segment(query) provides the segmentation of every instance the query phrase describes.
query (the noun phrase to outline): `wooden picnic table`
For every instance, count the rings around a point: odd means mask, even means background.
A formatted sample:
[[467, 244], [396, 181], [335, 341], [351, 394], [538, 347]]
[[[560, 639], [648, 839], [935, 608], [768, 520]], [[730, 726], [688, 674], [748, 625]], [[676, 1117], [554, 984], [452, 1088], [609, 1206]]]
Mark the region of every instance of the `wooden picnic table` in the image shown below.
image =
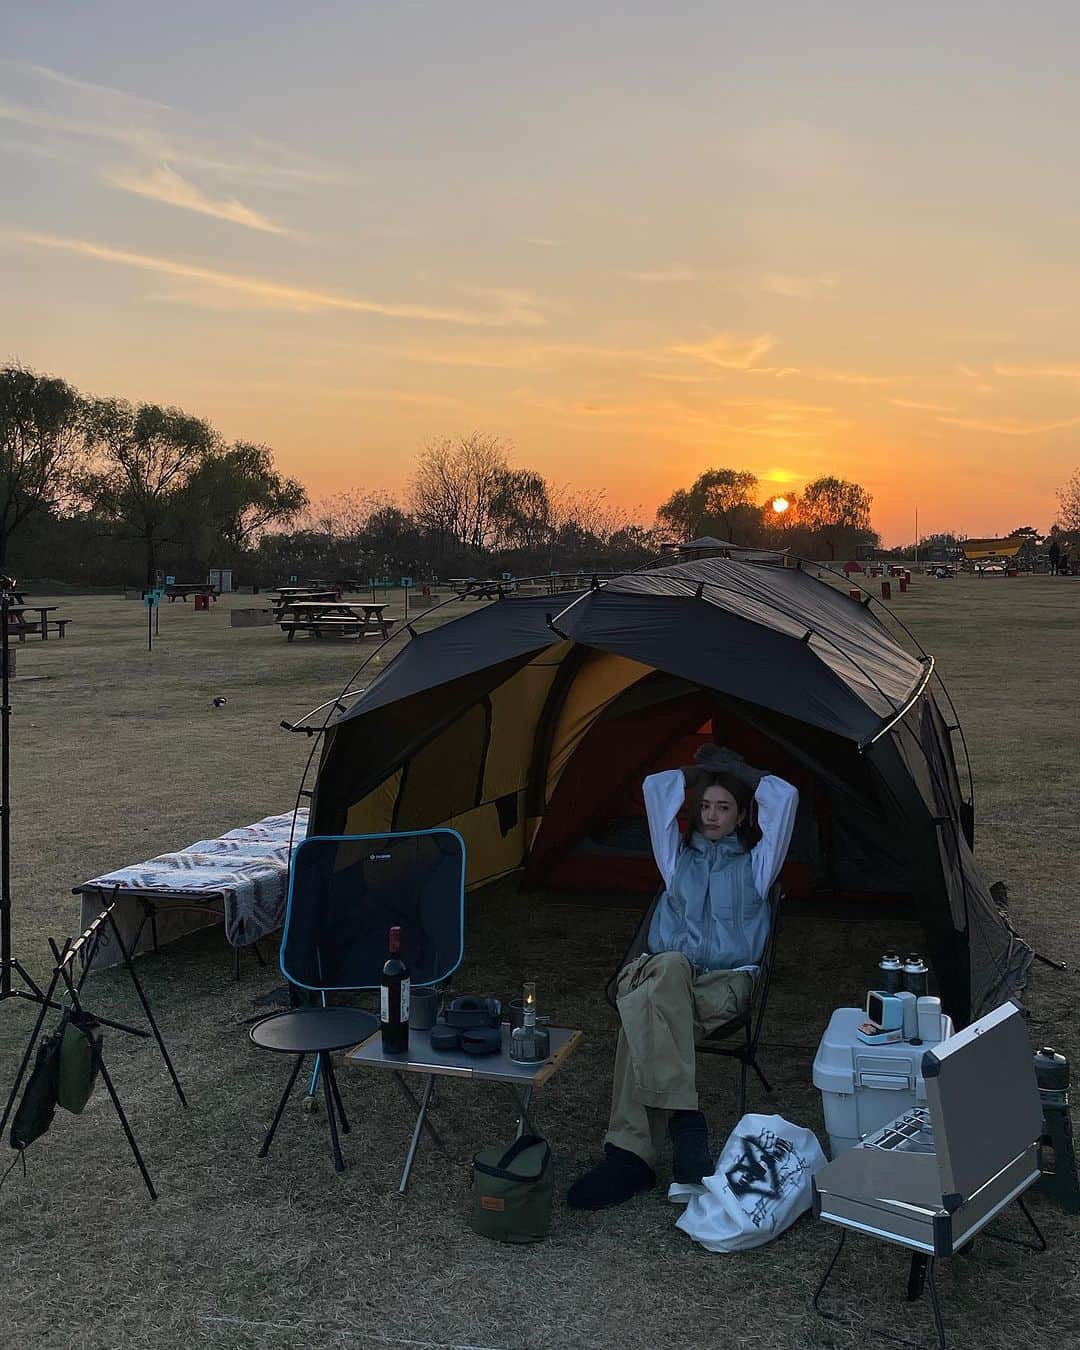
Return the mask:
[[340, 600], [342, 596], [335, 590], [330, 589], [326, 590], [305, 590], [271, 597], [272, 603], [278, 611], [292, 603], [304, 601], [319, 602], [334, 602]]
[[513, 580], [500, 580], [469, 578], [450, 578], [450, 584], [458, 595], [462, 598], [485, 599], [497, 599], [501, 595], [512, 593], [518, 584]]
[[215, 602], [218, 594], [217, 588], [208, 583], [170, 583], [165, 586], [165, 594], [171, 604], [179, 597], [185, 604], [189, 595], [207, 595]]
[[[59, 606], [37, 606], [17, 605], [8, 607], [8, 634], [18, 636], [20, 642], [24, 642], [27, 634], [40, 632], [42, 642], [48, 640], [48, 630], [50, 623], [57, 629], [59, 637], [64, 638], [66, 626], [71, 620], [49, 620], [48, 615], [56, 610]], [[37, 622], [26, 618], [27, 612], [39, 615]]]
[[328, 631], [363, 639], [373, 629], [384, 638], [390, 637], [390, 622], [383, 616], [387, 604], [362, 601], [345, 602], [338, 600], [297, 600], [286, 602], [277, 618], [278, 625], [286, 632], [288, 641], [292, 641], [297, 631], [307, 632], [319, 639]]

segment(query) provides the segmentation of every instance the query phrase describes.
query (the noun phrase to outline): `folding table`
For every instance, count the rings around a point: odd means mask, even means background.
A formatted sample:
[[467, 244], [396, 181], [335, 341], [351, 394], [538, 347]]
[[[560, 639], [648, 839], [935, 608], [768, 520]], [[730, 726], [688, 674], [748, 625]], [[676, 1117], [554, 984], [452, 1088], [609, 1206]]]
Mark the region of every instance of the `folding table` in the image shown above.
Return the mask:
[[[383, 1053], [380, 1033], [376, 1033], [345, 1054], [345, 1059], [352, 1064], [392, 1071], [401, 1089], [417, 1111], [416, 1119], [398, 1189], [403, 1194], [406, 1189], [422, 1131], [426, 1128], [438, 1147], [445, 1152], [445, 1147], [427, 1115], [437, 1077], [462, 1078], [506, 1084], [519, 1106], [518, 1137], [531, 1127], [528, 1111], [534, 1089], [546, 1083], [571, 1055], [581, 1039], [580, 1030], [549, 1027], [551, 1054], [546, 1060], [529, 1065], [512, 1061], [508, 1053], [510, 1030], [509, 1023], [502, 1026], [502, 1048], [498, 1054], [475, 1056], [460, 1051], [440, 1052], [432, 1049], [427, 1031], [411, 1029], [408, 1051], [398, 1055]], [[404, 1079], [404, 1074], [419, 1074], [425, 1079], [419, 1103]]]

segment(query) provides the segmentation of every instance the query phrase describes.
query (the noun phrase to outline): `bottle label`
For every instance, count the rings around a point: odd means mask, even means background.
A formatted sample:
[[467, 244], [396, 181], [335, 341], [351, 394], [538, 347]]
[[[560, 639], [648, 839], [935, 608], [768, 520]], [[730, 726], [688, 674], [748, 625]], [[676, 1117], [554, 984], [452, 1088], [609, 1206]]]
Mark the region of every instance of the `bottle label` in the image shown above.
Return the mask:
[[[393, 1020], [405, 1023], [409, 1021], [411, 997], [410, 992], [410, 980], [406, 978], [400, 983], [400, 1015]], [[391, 1022], [390, 989], [384, 985], [380, 991], [380, 1018], [382, 1023], [387, 1024]]]

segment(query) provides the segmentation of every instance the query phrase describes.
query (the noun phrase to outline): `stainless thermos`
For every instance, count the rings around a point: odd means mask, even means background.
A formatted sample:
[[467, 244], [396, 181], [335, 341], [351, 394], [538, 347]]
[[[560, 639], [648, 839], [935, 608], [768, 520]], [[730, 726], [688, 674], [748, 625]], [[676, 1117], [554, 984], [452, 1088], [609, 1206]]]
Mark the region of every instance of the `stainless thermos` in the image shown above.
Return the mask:
[[886, 953], [880, 959], [878, 969], [878, 982], [876, 989], [891, 994], [899, 993], [904, 987], [903, 978], [903, 965], [898, 955], [894, 953]]
[[913, 953], [907, 956], [903, 965], [903, 988], [919, 997], [927, 995], [928, 991], [928, 968], [920, 955]]

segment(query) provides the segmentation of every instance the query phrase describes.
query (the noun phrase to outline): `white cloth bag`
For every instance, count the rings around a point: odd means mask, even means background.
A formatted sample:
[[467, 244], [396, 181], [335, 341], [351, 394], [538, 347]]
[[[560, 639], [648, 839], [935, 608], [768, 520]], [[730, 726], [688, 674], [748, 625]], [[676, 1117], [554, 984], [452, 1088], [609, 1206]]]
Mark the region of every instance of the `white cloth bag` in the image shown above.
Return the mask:
[[814, 1133], [777, 1115], [744, 1114], [722, 1149], [714, 1174], [704, 1179], [702, 1192], [691, 1197], [676, 1225], [706, 1249], [716, 1252], [740, 1251], [763, 1245], [791, 1225], [811, 1204], [811, 1177], [826, 1165], [826, 1158]]

